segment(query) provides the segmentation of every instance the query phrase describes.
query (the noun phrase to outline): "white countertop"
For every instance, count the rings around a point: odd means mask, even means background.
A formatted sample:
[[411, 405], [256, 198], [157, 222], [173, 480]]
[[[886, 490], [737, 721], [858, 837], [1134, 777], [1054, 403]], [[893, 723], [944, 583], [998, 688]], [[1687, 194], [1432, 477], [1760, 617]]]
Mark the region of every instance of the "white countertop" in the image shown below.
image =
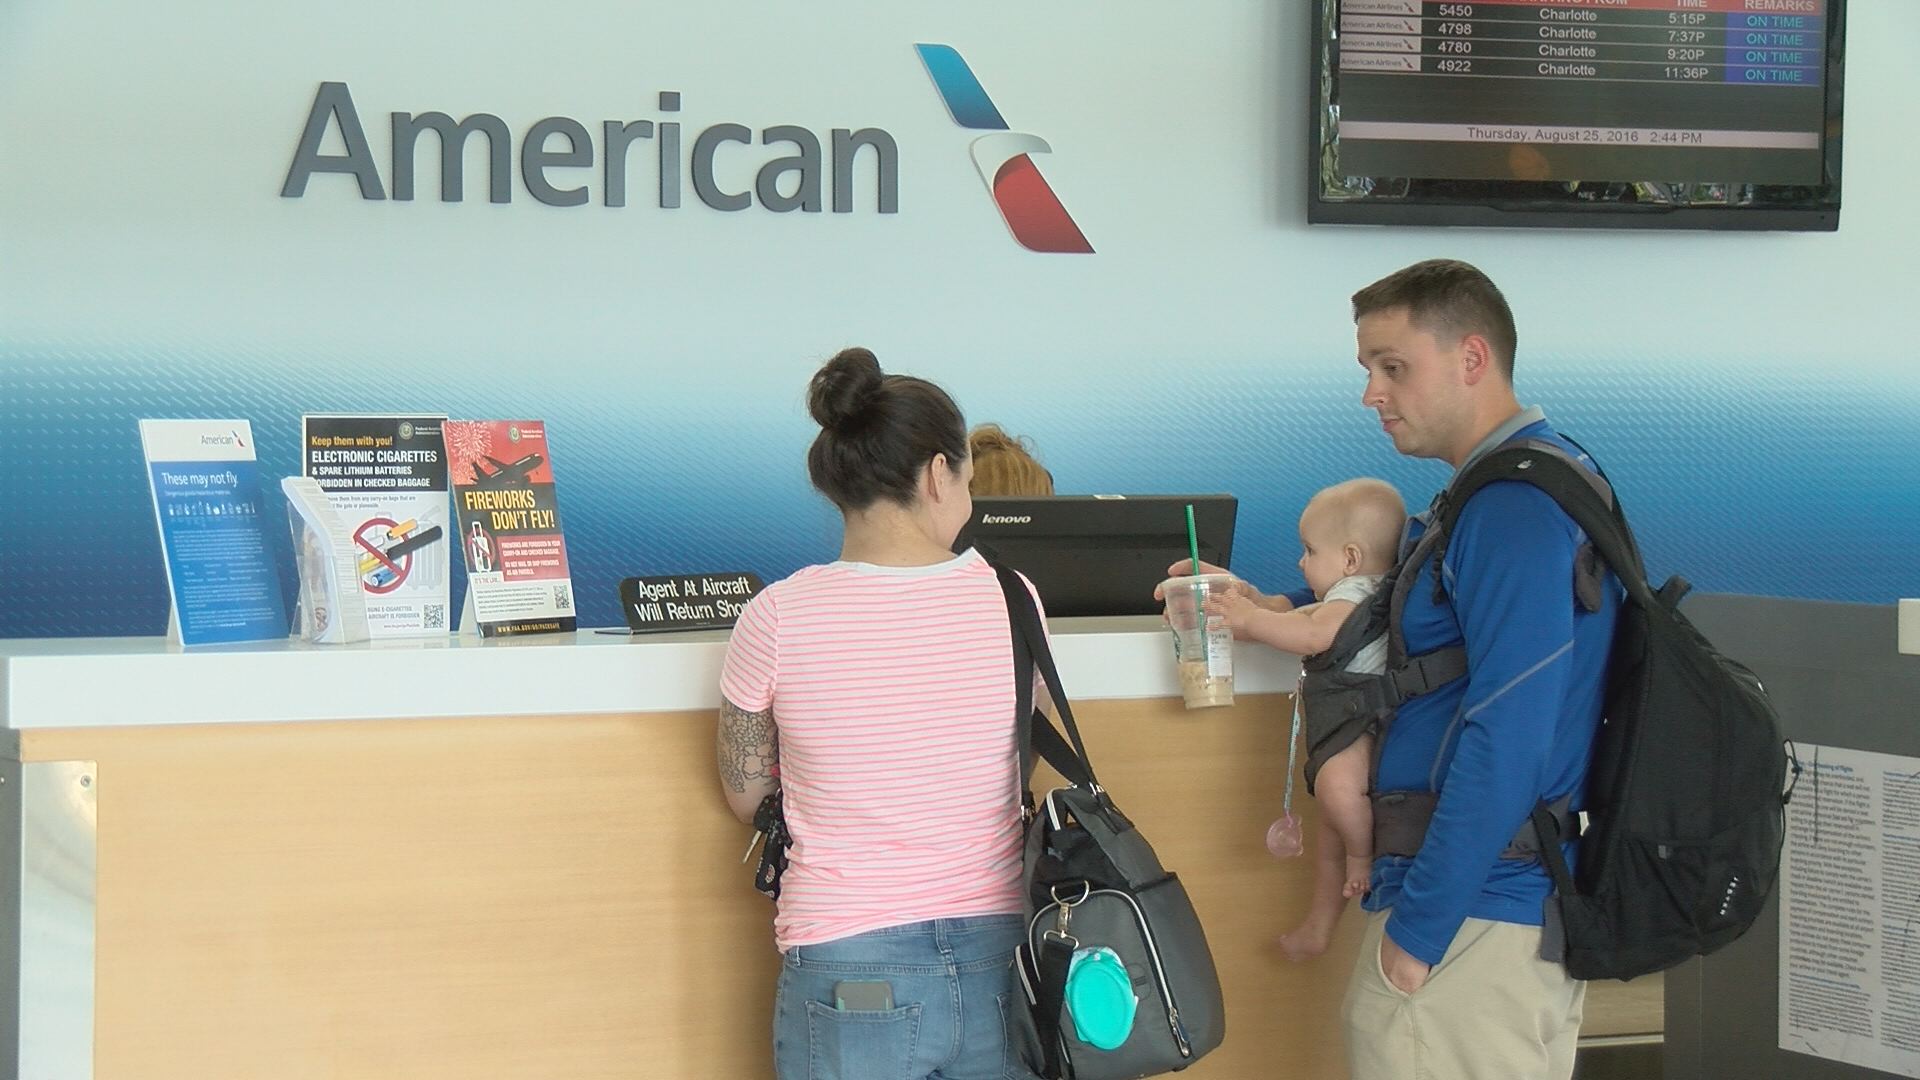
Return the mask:
[[[0, 639], [0, 728], [13, 730], [166, 724], [676, 711], [718, 708], [719, 675], [727, 632], [705, 631], [628, 637], [587, 631], [509, 639], [480, 639], [454, 636], [320, 647], [294, 641], [186, 648], [160, 638]], [[1074, 700], [1176, 697], [1180, 694], [1167, 631], [1156, 616], [1126, 618], [1050, 620], [1049, 627], [1062, 680]], [[1298, 677], [1298, 658], [1241, 642], [1235, 651], [1236, 692], [1250, 694], [1291, 691]]]

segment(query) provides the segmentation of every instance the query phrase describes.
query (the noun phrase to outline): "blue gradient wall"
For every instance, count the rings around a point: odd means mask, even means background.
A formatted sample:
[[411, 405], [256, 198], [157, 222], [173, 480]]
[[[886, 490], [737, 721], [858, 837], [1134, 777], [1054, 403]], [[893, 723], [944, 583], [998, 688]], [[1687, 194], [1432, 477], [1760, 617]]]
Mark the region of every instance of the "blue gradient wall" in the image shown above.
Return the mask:
[[[159, 633], [167, 600], [134, 428], [139, 416], [241, 416], [252, 420], [265, 475], [294, 472], [300, 412], [421, 410], [548, 419], [584, 625], [617, 622], [613, 582], [629, 574], [743, 567], [772, 578], [835, 552], [835, 516], [805, 485], [803, 385], [816, 363], [846, 343], [872, 346], [889, 366], [942, 381], [969, 414], [1032, 436], [1065, 491], [1234, 490], [1243, 500], [1237, 568], [1274, 587], [1293, 582], [1297, 510], [1317, 486], [1359, 473], [1386, 477], [1419, 503], [1446, 479], [1442, 466], [1398, 459], [1359, 403], [1346, 294], [1404, 263], [1442, 253], [1479, 262], [1505, 287], [1522, 323], [1518, 387], [1599, 456], [1622, 490], [1656, 572], [1682, 571], [1706, 589], [1879, 602], [1920, 592], [1920, 376], [1904, 352], [1920, 217], [1902, 190], [1920, 170], [1903, 105], [1920, 94], [1920, 26], [1877, 4], [1851, 12], [1844, 224], [1839, 235], [1592, 234], [1539, 231], [1308, 229], [1303, 221], [1305, 14], [1264, 3], [1198, 5], [1171, 34], [1164, 7], [1135, 0], [929, 12], [882, 4], [834, 4], [838, 20], [767, 4], [713, 11], [591, 4], [458, 26], [459, 50], [426, 47], [451, 32], [428, 13], [349, 4], [318, 14], [208, 8], [181, 34], [178, 13], [31, 0], [0, 8], [0, 422], [7, 434], [7, 513], [0, 520], [0, 636]], [[278, 194], [316, 86], [349, 81], [383, 175], [391, 175], [387, 112], [498, 113], [517, 136], [540, 117], [658, 119], [657, 92], [680, 91], [688, 131], [717, 123], [886, 128], [900, 143], [900, 213], [796, 214], [653, 205], [544, 207], [516, 182], [511, 204], [486, 202], [484, 152], [468, 146], [466, 201], [438, 203], [436, 147], [423, 138], [416, 202], [364, 201], [348, 176], [317, 176], [301, 200]], [[944, 40], [964, 53], [1012, 127], [1045, 137], [1055, 151], [1036, 160], [1098, 254], [1038, 256], [1012, 243], [911, 46]], [[722, 163], [728, 189], [751, 187], [758, 148]]]

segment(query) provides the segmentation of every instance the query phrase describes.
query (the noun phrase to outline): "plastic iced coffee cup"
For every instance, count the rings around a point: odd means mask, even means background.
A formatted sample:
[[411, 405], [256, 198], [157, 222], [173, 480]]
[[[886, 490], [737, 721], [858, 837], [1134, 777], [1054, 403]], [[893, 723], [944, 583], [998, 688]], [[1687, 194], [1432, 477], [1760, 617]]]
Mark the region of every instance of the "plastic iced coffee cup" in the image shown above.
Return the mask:
[[1233, 638], [1223, 616], [1208, 616], [1204, 609], [1207, 597], [1226, 593], [1236, 578], [1225, 573], [1170, 577], [1161, 586], [1173, 639], [1179, 678], [1186, 706], [1190, 709], [1233, 705]]

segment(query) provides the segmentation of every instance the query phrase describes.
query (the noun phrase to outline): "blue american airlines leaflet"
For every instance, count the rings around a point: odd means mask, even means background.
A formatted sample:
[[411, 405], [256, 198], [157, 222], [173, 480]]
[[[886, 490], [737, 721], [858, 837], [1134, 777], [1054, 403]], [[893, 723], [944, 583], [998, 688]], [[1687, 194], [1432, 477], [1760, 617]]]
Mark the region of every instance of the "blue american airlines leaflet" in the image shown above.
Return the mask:
[[179, 641], [191, 645], [268, 640], [287, 637], [289, 626], [279, 576], [264, 538], [264, 510], [251, 428], [245, 420], [140, 420], [140, 429]]

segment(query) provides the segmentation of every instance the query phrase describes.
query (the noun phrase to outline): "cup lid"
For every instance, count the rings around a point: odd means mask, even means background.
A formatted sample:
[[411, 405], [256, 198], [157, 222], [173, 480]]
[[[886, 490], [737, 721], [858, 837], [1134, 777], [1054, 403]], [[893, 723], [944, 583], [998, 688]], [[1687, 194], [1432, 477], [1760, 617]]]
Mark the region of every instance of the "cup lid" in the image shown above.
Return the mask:
[[1168, 578], [1160, 584], [1163, 593], [1176, 589], [1189, 589], [1198, 584], [1203, 584], [1210, 589], [1223, 587], [1237, 580], [1237, 576], [1229, 573], [1219, 574], [1183, 575]]

